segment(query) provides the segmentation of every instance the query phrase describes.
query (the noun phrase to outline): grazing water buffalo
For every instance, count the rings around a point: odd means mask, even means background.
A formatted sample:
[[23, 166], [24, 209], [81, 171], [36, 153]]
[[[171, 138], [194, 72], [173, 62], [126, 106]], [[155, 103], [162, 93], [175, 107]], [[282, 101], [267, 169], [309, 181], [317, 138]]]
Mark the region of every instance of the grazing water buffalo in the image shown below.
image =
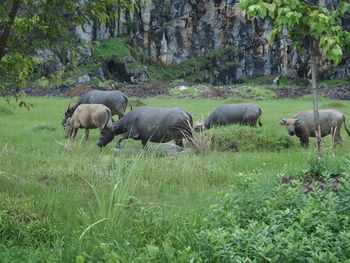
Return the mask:
[[248, 125], [256, 128], [257, 122], [262, 126], [260, 119], [262, 112], [261, 108], [255, 104], [241, 103], [243, 104], [232, 104], [222, 105], [216, 108], [207, 118], [204, 123], [200, 123], [194, 126], [196, 131], [202, 131], [205, 129], [209, 129], [213, 126], [221, 126], [231, 124], [235, 124]]
[[101, 104], [82, 104], [77, 107], [72, 116], [67, 119], [65, 125], [66, 134], [66, 138], [72, 138], [74, 139], [76, 135], [79, 128], [85, 128], [85, 139], [88, 139], [89, 133], [89, 129], [98, 128], [102, 131], [103, 129], [112, 126], [112, 116], [111, 112], [109, 108]]
[[[309, 147], [309, 137], [315, 137], [314, 111], [303, 111], [298, 113], [291, 118], [285, 119], [286, 118], [281, 118], [282, 121], [277, 124], [287, 127], [288, 132], [291, 136], [296, 135], [300, 140], [301, 145], [305, 147]], [[323, 137], [330, 134], [333, 136], [333, 143], [337, 144], [341, 144], [343, 140], [340, 135], [340, 130], [343, 123], [346, 130], [350, 137], [350, 133], [345, 124], [345, 118], [344, 114], [336, 110], [319, 110], [319, 120], [321, 132], [321, 136]]]
[[116, 148], [120, 148], [120, 144], [123, 139], [131, 138], [137, 140], [141, 140], [143, 148], [145, 147], [148, 141], [159, 143], [164, 143], [173, 139], [176, 145], [182, 148], [183, 144], [182, 139], [185, 138], [191, 141], [192, 139], [192, 119], [191, 115], [179, 107], [171, 108], [156, 108], [145, 106], [139, 107], [129, 112], [121, 119], [113, 123], [112, 128], [105, 128], [101, 133], [101, 137], [97, 145], [101, 147], [105, 146], [113, 140], [114, 136], [121, 134], [124, 134], [117, 140]]
[[91, 90], [83, 94], [80, 99], [75, 105], [71, 107], [69, 106], [65, 113], [64, 120], [63, 118], [62, 125], [64, 125], [67, 119], [72, 116], [77, 107], [82, 104], [102, 104], [108, 107], [111, 111], [112, 115], [118, 115], [119, 118], [123, 117], [128, 103], [128, 98], [121, 92], [116, 90], [112, 91]]

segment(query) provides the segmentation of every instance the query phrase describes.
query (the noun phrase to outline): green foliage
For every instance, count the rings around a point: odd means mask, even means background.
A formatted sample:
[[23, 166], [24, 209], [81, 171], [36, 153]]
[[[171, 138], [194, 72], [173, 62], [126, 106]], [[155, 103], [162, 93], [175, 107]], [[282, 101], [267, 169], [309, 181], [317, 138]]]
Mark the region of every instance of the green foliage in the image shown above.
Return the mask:
[[[263, 1], [259, 0], [240, 0], [239, 7], [243, 10], [247, 11], [248, 17], [252, 18], [256, 15], [262, 18], [269, 17], [274, 21], [274, 26], [270, 34], [270, 41], [274, 42], [276, 37], [282, 34], [283, 28], [288, 28], [288, 35], [294, 40], [293, 44], [301, 50], [305, 48], [306, 43], [313, 43], [322, 49], [327, 58], [332, 59], [335, 64], [339, 64], [343, 55], [343, 51], [347, 49], [350, 45], [350, 33], [342, 29], [341, 17], [350, 12], [350, 4], [345, 2], [341, 2], [338, 9], [328, 9], [323, 6], [313, 5], [301, 0], [285, 1], [273, 1], [269, 0]], [[303, 40], [303, 36], [309, 36]]]
[[[344, 173], [342, 181], [338, 186], [337, 192], [333, 191], [333, 187], [323, 190], [317, 187], [317, 181], [314, 185], [313, 191], [306, 196], [303, 192], [301, 180], [295, 180], [286, 185], [278, 185], [263, 193], [258, 176], [246, 175], [242, 174], [242, 180], [229, 191], [223, 193], [219, 203], [211, 207], [211, 211], [205, 220], [206, 222], [197, 236], [201, 251], [205, 251], [201, 258], [209, 262], [327, 262], [346, 262], [350, 251], [348, 244], [350, 237], [347, 233], [350, 226], [348, 218], [350, 213], [348, 173]], [[343, 164], [344, 168], [349, 164]]]
[[239, 52], [231, 46], [227, 47], [216, 50], [210, 52], [205, 55], [194, 57], [182, 62], [178, 65], [171, 66], [157, 65], [153, 65], [149, 67], [149, 73], [151, 81], [156, 81], [162, 83], [168, 83], [175, 80], [182, 79], [186, 81], [191, 83], [196, 82], [206, 82], [211, 78], [210, 75], [211, 74], [210, 69], [214, 67], [224, 67], [225, 65], [217, 65], [217, 59], [228, 55], [233, 52]]
[[228, 125], [230, 126], [219, 127], [215, 127], [211, 129], [205, 131], [205, 134], [211, 137], [211, 147], [219, 151], [236, 150], [245, 152], [246, 151], [277, 151], [293, 147], [297, 144], [287, 135], [278, 135], [275, 131], [267, 130], [260, 128], [254, 128], [245, 126], [235, 125]]
[[123, 62], [124, 59], [130, 56], [130, 49], [128, 45], [129, 38], [121, 38], [117, 37], [119, 38], [111, 38], [99, 41], [95, 41], [92, 50], [94, 58], [97, 62], [105, 62], [114, 58], [115, 58], [120, 61], [118, 62]]
[[81, 25], [94, 23], [98, 26], [107, 22], [114, 23], [118, 12], [126, 9], [132, 11], [138, 9], [143, 0], [137, 0], [132, 2], [126, 1], [120, 1], [100, 0], [102, 1], [89, 0], [81, 2], [70, 0], [56, 0], [48, 2], [43, 0], [32, 1], [28, 0], [20, 1], [14, 0], [8, 1], [1, 5], [0, 12], [0, 58], [1, 64], [0, 71], [0, 75], [5, 76], [15, 85], [24, 86], [27, 79], [29, 79], [39, 61], [35, 58], [36, 50], [44, 50], [48, 48], [61, 52], [70, 50], [74, 58], [74, 50], [82, 42], [72, 39], [71, 29]]
[[133, 108], [139, 107], [142, 106], [146, 106], [147, 104], [140, 99], [136, 98], [129, 98], [129, 101]]
[[40, 247], [44, 244], [47, 246], [52, 246], [58, 237], [58, 233], [51, 216], [45, 211], [41, 211], [38, 213], [33, 212], [33, 210], [28, 208], [28, 206], [26, 202], [22, 200], [16, 200], [2, 199], [0, 206], [0, 241], [8, 246], [13, 246]]
[[242, 98], [251, 99], [257, 99], [255, 100], [264, 99], [272, 99], [276, 97], [276, 94], [272, 91], [266, 88], [255, 86], [256, 87], [252, 86], [254, 87], [249, 87], [247, 92], [242, 93], [241, 96]]
[[348, 77], [344, 77], [346, 78], [341, 78], [328, 80], [324, 80], [319, 82], [319, 86], [325, 88], [331, 87], [344, 86], [349, 86], [350, 84], [350, 78]]
[[35, 87], [42, 88], [48, 88], [50, 85], [50, 80], [44, 77], [43, 77], [39, 79], [37, 79], [37, 80], [33, 82], [33, 86]]

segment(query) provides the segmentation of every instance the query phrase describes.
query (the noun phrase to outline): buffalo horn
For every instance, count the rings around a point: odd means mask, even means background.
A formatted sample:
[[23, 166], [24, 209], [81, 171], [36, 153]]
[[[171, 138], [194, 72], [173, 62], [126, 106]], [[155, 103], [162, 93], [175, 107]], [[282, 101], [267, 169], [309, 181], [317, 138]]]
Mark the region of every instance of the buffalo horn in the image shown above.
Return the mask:
[[280, 118], [281, 120], [285, 122], [287, 121], [285, 118], [281, 117]]

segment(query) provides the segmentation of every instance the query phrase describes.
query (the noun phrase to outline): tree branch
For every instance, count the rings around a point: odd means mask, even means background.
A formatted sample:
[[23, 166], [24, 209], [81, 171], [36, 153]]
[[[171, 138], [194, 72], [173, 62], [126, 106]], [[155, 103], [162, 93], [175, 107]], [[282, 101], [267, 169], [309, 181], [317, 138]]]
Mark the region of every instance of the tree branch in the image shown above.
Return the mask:
[[7, 41], [10, 35], [12, 26], [13, 26], [14, 22], [16, 16], [21, 3], [21, 0], [14, 0], [12, 4], [12, 6], [11, 10], [9, 14], [10, 21], [4, 26], [4, 29], [2, 34], [0, 37], [0, 60], [5, 54], [5, 50]]

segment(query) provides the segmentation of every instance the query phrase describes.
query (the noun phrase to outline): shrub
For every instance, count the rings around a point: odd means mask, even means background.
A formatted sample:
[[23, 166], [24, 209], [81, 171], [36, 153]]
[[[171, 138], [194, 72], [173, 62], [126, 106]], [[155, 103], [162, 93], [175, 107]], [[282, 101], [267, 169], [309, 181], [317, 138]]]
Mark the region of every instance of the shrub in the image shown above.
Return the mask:
[[211, 207], [211, 211], [205, 219], [206, 223], [202, 227], [197, 236], [199, 248], [203, 253], [200, 258], [208, 262], [347, 262], [350, 251], [349, 243], [350, 239], [348, 232], [350, 228], [350, 204], [349, 200], [350, 192], [348, 174], [343, 174], [344, 179], [335, 193], [331, 188], [322, 189], [316, 188], [306, 196], [303, 192], [299, 179], [287, 185], [276, 184], [269, 192], [265, 192], [262, 196], [257, 194], [259, 182], [256, 177], [251, 177], [251, 182], [238, 184], [230, 190], [222, 194], [221, 200], [215, 205]]
[[244, 126], [236, 125], [228, 125], [230, 126], [219, 127], [215, 127], [209, 130], [205, 130], [205, 134], [212, 137], [211, 141], [212, 143], [212, 148], [216, 150], [223, 151], [233, 149], [240, 151], [256, 151], [260, 150], [277, 151], [287, 148], [294, 147], [295, 143], [289, 136], [285, 135], [280, 135], [272, 131], [261, 128], [256, 128]]

